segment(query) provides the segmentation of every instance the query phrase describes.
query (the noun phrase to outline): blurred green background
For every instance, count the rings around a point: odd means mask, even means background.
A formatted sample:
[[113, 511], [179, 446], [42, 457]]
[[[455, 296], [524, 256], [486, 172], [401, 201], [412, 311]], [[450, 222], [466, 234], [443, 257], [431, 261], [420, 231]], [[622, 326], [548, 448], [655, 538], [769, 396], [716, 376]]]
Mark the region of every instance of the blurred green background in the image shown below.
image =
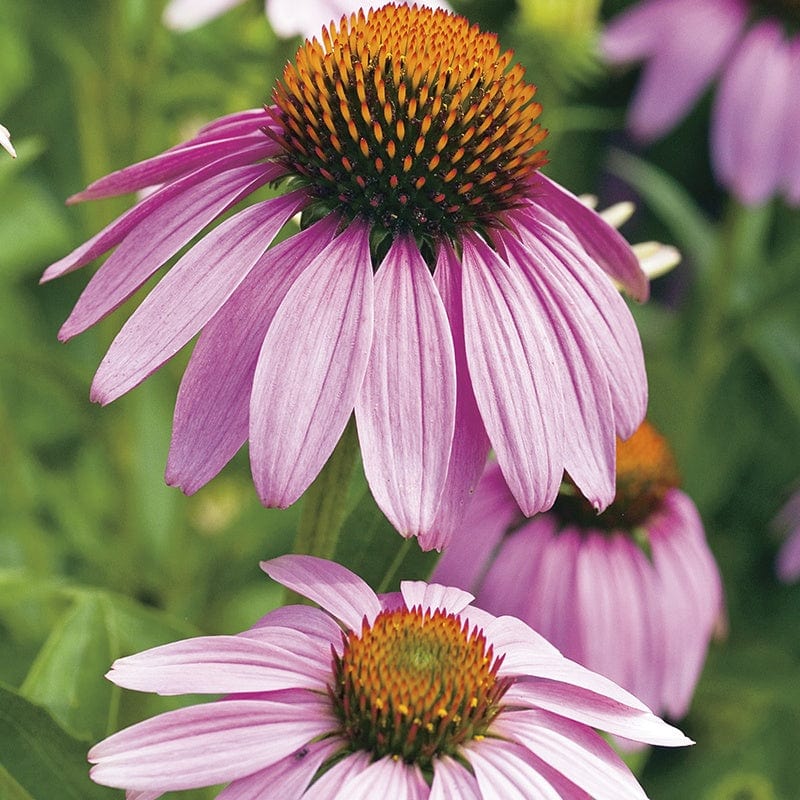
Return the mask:
[[[174, 400], [187, 353], [182, 353], [139, 388], [104, 410], [88, 402], [90, 381], [103, 352], [142, 294], [98, 326], [64, 346], [55, 336], [95, 266], [39, 287], [40, 272], [130, 206], [127, 198], [66, 207], [63, 200], [101, 175], [179, 143], [210, 118], [268, 102], [273, 81], [299, 42], [275, 37], [259, 0], [250, 0], [202, 28], [178, 35], [161, 24], [163, 0], [0, 0], [0, 121], [11, 130], [19, 159], [0, 155], [0, 685], [0, 798], [122, 797], [87, 781], [85, 753], [91, 743], [125, 725], [180, 702], [118, 691], [102, 677], [115, 657], [191, 634], [239, 632], [281, 601], [281, 591], [263, 576], [258, 561], [290, 550], [300, 510], [264, 510], [257, 501], [244, 451], [207, 487], [188, 499], [162, 482]], [[651, 393], [650, 417], [673, 442], [686, 488], [698, 504], [725, 581], [729, 620], [712, 650], [689, 717], [681, 724], [698, 746], [640, 757], [637, 770], [654, 800], [795, 800], [800, 794], [800, 586], [782, 586], [774, 578], [773, 561], [779, 542], [769, 523], [800, 477], [800, 213], [776, 202], [746, 213], [716, 187], [707, 162], [707, 99], [664, 142], [638, 149], [622, 132], [624, 109], [637, 73], [610, 74], [592, 54], [599, 23], [627, 4], [578, 0], [462, 0], [452, 5], [513, 47], [540, 91], [551, 162], [546, 171], [574, 191], [596, 193], [602, 207], [624, 198], [636, 198], [638, 213], [623, 231], [632, 242], [653, 238], [678, 245], [685, 257], [676, 271], [654, 283], [651, 303], [634, 309], [645, 346]], [[401, 577], [424, 577], [434, 562], [410, 550], [402, 567], [390, 569], [402, 541], [378, 514], [357, 474], [339, 557], [382, 588], [393, 588]]]

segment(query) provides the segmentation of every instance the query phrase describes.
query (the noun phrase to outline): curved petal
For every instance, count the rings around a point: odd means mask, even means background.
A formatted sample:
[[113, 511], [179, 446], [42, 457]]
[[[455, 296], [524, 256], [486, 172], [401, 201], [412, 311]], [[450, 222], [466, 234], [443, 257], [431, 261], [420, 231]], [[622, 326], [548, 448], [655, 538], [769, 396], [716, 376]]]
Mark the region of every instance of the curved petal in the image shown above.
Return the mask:
[[268, 167], [258, 164], [227, 170], [164, 202], [132, 230], [90, 280], [58, 334], [60, 340], [65, 341], [82, 332], [117, 308], [135, 292], [160, 267], [208, 224], [241, 199], [267, 183], [279, 174], [280, 167]]
[[563, 475], [565, 426], [561, 380], [556, 362], [551, 330], [544, 324], [534, 294], [529, 285], [480, 239], [470, 233], [463, 242], [463, 278], [466, 348], [472, 385], [486, 429], [507, 483], [524, 514], [528, 516], [553, 504]]
[[791, 534], [782, 545], [778, 553], [776, 561], [776, 572], [779, 579], [787, 584], [796, 581], [800, 576], [800, 528]]
[[95, 782], [105, 785], [144, 790], [176, 790], [201, 787], [230, 781], [250, 774], [284, 758], [337, 726], [328, 700], [306, 692], [297, 692], [293, 698], [279, 701], [263, 700], [227, 700], [179, 709], [144, 721], [111, 736], [91, 749], [87, 758], [95, 764], [90, 773]]
[[586, 322], [585, 315], [594, 313], [594, 307], [560, 266], [556, 257], [545, 246], [535, 247], [536, 239], [530, 238], [528, 250], [515, 236], [499, 233], [496, 238], [506, 247], [506, 257], [510, 264], [526, 274], [534, 292], [538, 295], [542, 311], [553, 330], [553, 339], [560, 351], [560, 359], [567, 374], [562, 386], [565, 414], [568, 420], [565, 437], [565, 469], [587, 499], [598, 512], [604, 510], [615, 497], [616, 466], [616, 445], [615, 424], [608, 373], [591, 325]]
[[275, 787], [280, 787], [280, 800], [300, 800], [320, 766], [330, 757], [343, 747], [343, 742], [336, 739], [325, 739], [306, 745], [272, 765], [260, 771], [234, 781], [217, 796], [217, 800], [263, 800], [267, 797], [274, 797]]
[[271, 627], [292, 628], [306, 635], [331, 644], [338, 644], [341, 638], [342, 630], [331, 616], [320, 609], [305, 605], [288, 605], [276, 608], [257, 621], [250, 629], [238, 635], [256, 638], [263, 636], [269, 636]]
[[548, 211], [556, 218], [563, 221], [588, 254], [608, 275], [621, 284], [636, 300], [643, 302], [649, 297], [649, 282], [631, 246], [620, 233], [599, 214], [566, 189], [537, 171], [531, 182], [530, 206], [540, 206]]
[[12, 158], [16, 158], [16, 152], [11, 142], [9, 130], [0, 124], [0, 146], [7, 151]]
[[455, 360], [452, 339], [445, 310], [430, 273], [412, 236], [405, 234], [396, 238], [375, 276], [375, 329], [369, 361], [355, 408], [359, 439], [365, 474], [375, 500], [398, 531], [407, 538], [426, 531], [432, 526], [446, 478], [453, 437], [456, 399]]
[[493, 724], [491, 731], [516, 742], [526, 748], [585, 792], [595, 800], [646, 800], [646, 795], [630, 771], [607, 743], [592, 730], [582, 725], [539, 710], [502, 713]]
[[333, 237], [339, 220], [336, 215], [330, 215], [314, 225], [268, 250], [259, 260], [229, 299], [203, 329], [184, 374], [176, 401], [171, 442], [165, 477], [168, 484], [178, 486], [187, 494], [192, 494], [216, 475], [244, 444], [249, 433], [250, 401], [255, 369], [264, 338], [278, 308], [292, 285], [308, 264], [316, 258]]
[[106, 404], [133, 388], [174, 355], [211, 319], [249, 272], [286, 222], [304, 203], [305, 195], [300, 191], [250, 206], [222, 223], [187, 252], [158, 284], [128, 320], [110, 346], [94, 378], [91, 394], [93, 400]]
[[198, 27], [229, 10], [243, 1], [241, 0], [170, 0], [163, 12], [163, 21], [166, 27], [178, 31], [185, 31]]
[[351, 630], [360, 631], [364, 616], [370, 624], [381, 610], [380, 600], [367, 583], [349, 570], [336, 563], [312, 556], [288, 555], [260, 563], [261, 568], [274, 580], [317, 603]]
[[365, 372], [373, 329], [373, 280], [369, 250], [368, 231], [363, 223], [354, 222], [312, 261], [288, 291], [267, 332], [256, 366], [250, 405], [250, 452], [253, 477], [261, 502], [268, 506], [286, 507], [296, 501], [320, 471], [336, 445], [350, 417]]
[[415, 764], [407, 764], [404, 760], [386, 756], [372, 763], [365, 769], [349, 777], [340, 787], [334, 798], [345, 800], [374, 800], [377, 796], [399, 800], [426, 800], [429, 793], [428, 788], [420, 768]]
[[[477, 593], [493, 553], [498, 546], [506, 530], [521, 516], [521, 512], [508, 487], [497, 462], [492, 462], [487, 467], [478, 485], [462, 524], [455, 530], [450, 546], [446, 548], [430, 579], [444, 585], [455, 586]], [[478, 605], [486, 609], [485, 603], [481, 601]]]
[[454, 347], [456, 383], [456, 399], [453, 440], [446, 479], [435, 518], [430, 530], [418, 538], [422, 549], [443, 549], [462, 528], [461, 524], [484, 469], [490, 445], [470, 381], [464, 336], [461, 265], [452, 247], [447, 242], [440, 244], [433, 278], [447, 314]]
[[194, 693], [214, 694], [274, 691], [297, 688], [324, 690], [331, 671], [329, 643], [316, 642], [303, 634], [289, 629], [272, 628], [269, 640], [238, 636], [206, 636], [172, 643], [116, 660], [106, 677], [117, 685], [134, 690], [155, 692], [161, 695], [176, 695]]
[[787, 99], [796, 83], [790, 48], [785, 41], [781, 25], [776, 21], [766, 21], [756, 26], [747, 34], [721, 79], [712, 115], [711, 136], [711, 154], [715, 170], [722, 183], [747, 205], [762, 204], [781, 187], [785, 177], [785, 143], [781, 134], [792, 109]]
[[483, 796], [473, 775], [457, 761], [448, 756], [441, 756], [434, 762], [433, 778], [429, 800], [452, 800], [456, 797], [460, 800], [483, 800]]
[[423, 610], [433, 610], [442, 609], [448, 613], [457, 614], [469, 605], [474, 599], [473, 595], [460, 589], [435, 583], [428, 583], [424, 581], [401, 581], [401, 592], [407, 608], [411, 609], [417, 607]]
[[308, 788], [303, 796], [303, 800], [342, 800], [348, 800], [347, 796], [341, 794], [342, 787], [347, 785], [350, 779], [364, 771], [370, 763], [370, 755], [365, 751], [357, 751], [335, 764]]

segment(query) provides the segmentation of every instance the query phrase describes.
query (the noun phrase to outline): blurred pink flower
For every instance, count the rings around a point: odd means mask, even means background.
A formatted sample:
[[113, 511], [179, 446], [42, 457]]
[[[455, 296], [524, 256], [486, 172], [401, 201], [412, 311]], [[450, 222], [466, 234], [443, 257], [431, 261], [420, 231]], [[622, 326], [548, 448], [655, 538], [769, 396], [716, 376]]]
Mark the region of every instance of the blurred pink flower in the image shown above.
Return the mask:
[[279, 608], [240, 635], [202, 637], [173, 643], [116, 661], [107, 677], [121, 687], [164, 694], [224, 694], [224, 699], [163, 714], [112, 735], [90, 750], [91, 776], [97, 783], [131, 790], [128, 796], [155, 798], [164, 792], [231, 782], [218, 796], [222, 800], [279, 796], [283, 798], [430, 800], [527, 797], [609, 800], [646, 798], [632, 774], [593, 727], [654, 745], [681, 746], [692, 742], [610, 681], [570, 661], [517, 618], [493, 616], [471, 605], [472, 596], [458, 589], [421, 582], [403, 581], [400, 593], [377, 596], [365, 582], [339, 564], [311, 557], [286, 556], [261, 564], [270, 577], [319, 604], [321, 609], [300, 605]]
[[[450, 13], [389, 6], [355, 22], [360, 38], [343, 33], [338, 44], [306, 43], [287, 67], [271, 108], [242, 112], [213, 122], [187, 143], [98, 180], [71, 202], [160, 186], [100, 233], [46, 270], [43, 281], [71, 272], [116, 247], [89, 283], [58, 335], [63, 341], [79, 334], [117, 308], [219, 216], [267, 184], [288, 178], [284, 193], [236, 212], [189, 248], [136, 309], [110, 347], [94, 379], [91, 398], [105, 405], [139, 384], [201, 331], [178, 394], [166, 480], [191, 494], [215, 476], [249, 438], [253, 480], [264, 505], [286, 507], [298, 499], [325, 464], [355, 408], [363, 465], [375, 500], [403, 536], [419, 535], [424, 549], [445, 546], [483, 470], [490, 443], [521, 508], [529, 515], [554, 503], [565, 467], [597, 509], [613, 499], [615, 435], [630, 436], [645, 414], [647, 389], [640, 340], [630, 312], [611, 278], [642, 300], [648, 293], [648, 282], [629, 244], [597, 214], [537, 170], [544, 160], [533, 90], [493, 36]], [[273, 248], [270, 244], [287, 221], [302, 210], [303, 229]], [[346, 48], [357, 40], [372, 54], [364, 64]], [[408, 47], [404, 68], [396, 57]]]
[[[661, 137], [684, 117], [714, 79], [720, 81], [712, 110], [711, 135], [711, 159], [719, 181], [745, 204], [758, 205], [781, 193], [791, 205], [800, 205], [800, 81], [800, 34], [788, 33], [775, 13], [754, 16], [753, 5], [745, 0], [644, 0], [613, 19], [604, 34], [602, 46], [605, 55], [613, 64], [644, 60], [643, 73], [629, 112], [629, 125], [634, 135], [645, 141]], [[796, 30], [788, 19], [789, 30]]]
[[[333, 21], [338, 23], [342, 16], [356, 12], [360, 9], [378, 8], [386, 4], [385, 0], [370, 3], [358, 0], [265, 0], [265, 11], [273, 30], [279, 35], [285, 37], [300, 35], [306, 38], [319, 37], [321, 27]], [[188, 30], [199, 26], [240, 4], [243, 0], [170, 0], [164, 11], [164, 23], [174, 30]], [[418, 5], [449, 10], [449, 5], [443, 0], [426, 0]], [[401, 5], [403, 0], [397, 0]]]
[[2, 125], [0, 125], [0, 146], [8, 152], [14, 159], [18, 156], [11, 142], [9, 131]]
[[776, 563], [776, 571], [779, 579], [787, 583], [797, 581], [800, 577], [800, 491], [796, 491], [775, 518], [774, 525], [777, 529], [786, 534], [786, 539], [779, 551]]
[[512, 614], [524, 620], [570, 658], [622, 685], [656, 711], [679, 719], [686, 713], [723, 605], [721, 578], [707, 543], [698, 513], [690, 498], [674, 486], [678, 476], [664, 440], [646, 421], [632, 438], [618, 445], [618, 495], [613, 504], [598, 517], [579, 495], [561, 495], [551, 511], [525, 521], [495, 465], [488, 467], [464, 522], [434, 572], [433, 579], [475, 592], [478, 603], [494, 614]]

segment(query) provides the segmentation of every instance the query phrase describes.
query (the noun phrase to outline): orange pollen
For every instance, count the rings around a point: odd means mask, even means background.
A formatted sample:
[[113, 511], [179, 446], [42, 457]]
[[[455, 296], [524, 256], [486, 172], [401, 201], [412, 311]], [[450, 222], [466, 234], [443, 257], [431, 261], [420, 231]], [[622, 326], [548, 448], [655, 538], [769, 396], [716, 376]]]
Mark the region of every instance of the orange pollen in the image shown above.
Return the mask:
[[[532, 100], [536, 87], [523, 81], [523, 67], [511, 65], [513, 53], [501, 51], [495, 34], [485, 33], [460, 16], [440, 10], [391, 4], [375, 10], [361, 11], [323, 29], [320, 42], [315, 38], [302, 44], [272, 93], [281, 133], [271, 133], [283, 146], [282, 160], [290, 171], [303, 180], [322, 207], [343, 207], [351, 217], [361, 216], [389, 231], [410, 230], [420, 239], [444, 235], [454, 239], [462, 226], [492, 227], [502, 224], [501, 214], [525, 201], [527, 179], [546, 161], [545, 152], [537, 149], [547, 133], [536, 121], [542, 108]], [[402, 185], [395, 191], [387, 181], [390, 175], [402, 176]], [[354, 166], [352, 171], [340, 167], [344, 156]]]
[[456, 753], [459, 746], [467, 740], [484, 734], [501, 709], [499, 701], [511, 683], [510, 679], [496, 676], [503, 658], [495, 657], [482, 632], [455, 615], [438, 610], [402, 609], [381, 612], [371, 625], [364, 621], [360, 634], [352, 631], [345, 635], [343, 654], [333, 656], [334, 681], [330, 691], [335, 711], [341, 723], [341, 732], [350, 742], [353, 750], [367, 750], [377, 759], [388, 755], [426, 768], [437, 755]]

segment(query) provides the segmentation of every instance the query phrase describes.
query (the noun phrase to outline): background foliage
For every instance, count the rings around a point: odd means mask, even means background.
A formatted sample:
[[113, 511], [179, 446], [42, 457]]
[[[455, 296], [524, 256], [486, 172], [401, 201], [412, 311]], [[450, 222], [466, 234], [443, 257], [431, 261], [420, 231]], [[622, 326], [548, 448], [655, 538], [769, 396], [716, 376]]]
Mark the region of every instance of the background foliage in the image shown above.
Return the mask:
[[[206, 120], [268, 101], [271, 83], [298, 43], [275, 38], [259, 0], [251, 0], [199, 30], [177, 35], [161, 26], [161, 0], [0, 0], [0, 120], [11, 129], [20, 158], [0, 158], [0, 598], [0, 794], [4, 798], [114, 798], [122, 794], [95, 786], [86, 777], [85, 753], [91, 743], [123, 726], [184, 701], [123, 693], [101, 677], [115, 657], [188, 635], [239, 631], [281, 602], [281, 593], [259, 570], [258, 561], [290, 550], [300, 510], [266, 511], [257, 502], [244, 452], [198, 495], [187, 498], [162, 483], [174, 398], [186, 353], [123, 399], [104, 410], [87, 402], [93, 369], [136, 300], [66, 346], [55, 336], [87, 279], [79, 273], [39, 287], [41, 270], [87, 238], [128, 206], [124, 199], [66, 208], [64, 199], [101, 175], [174, 145]], [[606, 17], [625, 4], [572, 0], [463, 0], [452, 4], [512, 45], [540, 90], [551, 158], [547, 172], [575, 191], [598, 193], [602, 206], [633, 195], [640, 209], [624, 232], [633, 241], [656, 237], [680, 246], [685, 263], [654, 284], [653, 301], [634, 310], [645, 345], [651, 392], [650, 416], [675, 445], [686, 489], [697, 502], [723, 573], [729, 608], [684, 728], [699, 743], [692, 749], [640, 757], [642, 781], [655, 800], [792, 800], [800, 783], [800, 588], [778, 585], [772, 569], [778, 541], [768, 524], [800, 475], [800, 215], [777, 202], [747, 213], [717, 189], [707, 162], [707, 102], [663, 142], [641, 151], [621, 133], [624, 108], [636, 75], [610, 75], [592, 55], [597, 10]], [[382, 589], [394, 588], [400, 577], [425, 576], [434, 562], [402, 544], [373, 506], [361, 475], [354, 475], [339, 557]]]

